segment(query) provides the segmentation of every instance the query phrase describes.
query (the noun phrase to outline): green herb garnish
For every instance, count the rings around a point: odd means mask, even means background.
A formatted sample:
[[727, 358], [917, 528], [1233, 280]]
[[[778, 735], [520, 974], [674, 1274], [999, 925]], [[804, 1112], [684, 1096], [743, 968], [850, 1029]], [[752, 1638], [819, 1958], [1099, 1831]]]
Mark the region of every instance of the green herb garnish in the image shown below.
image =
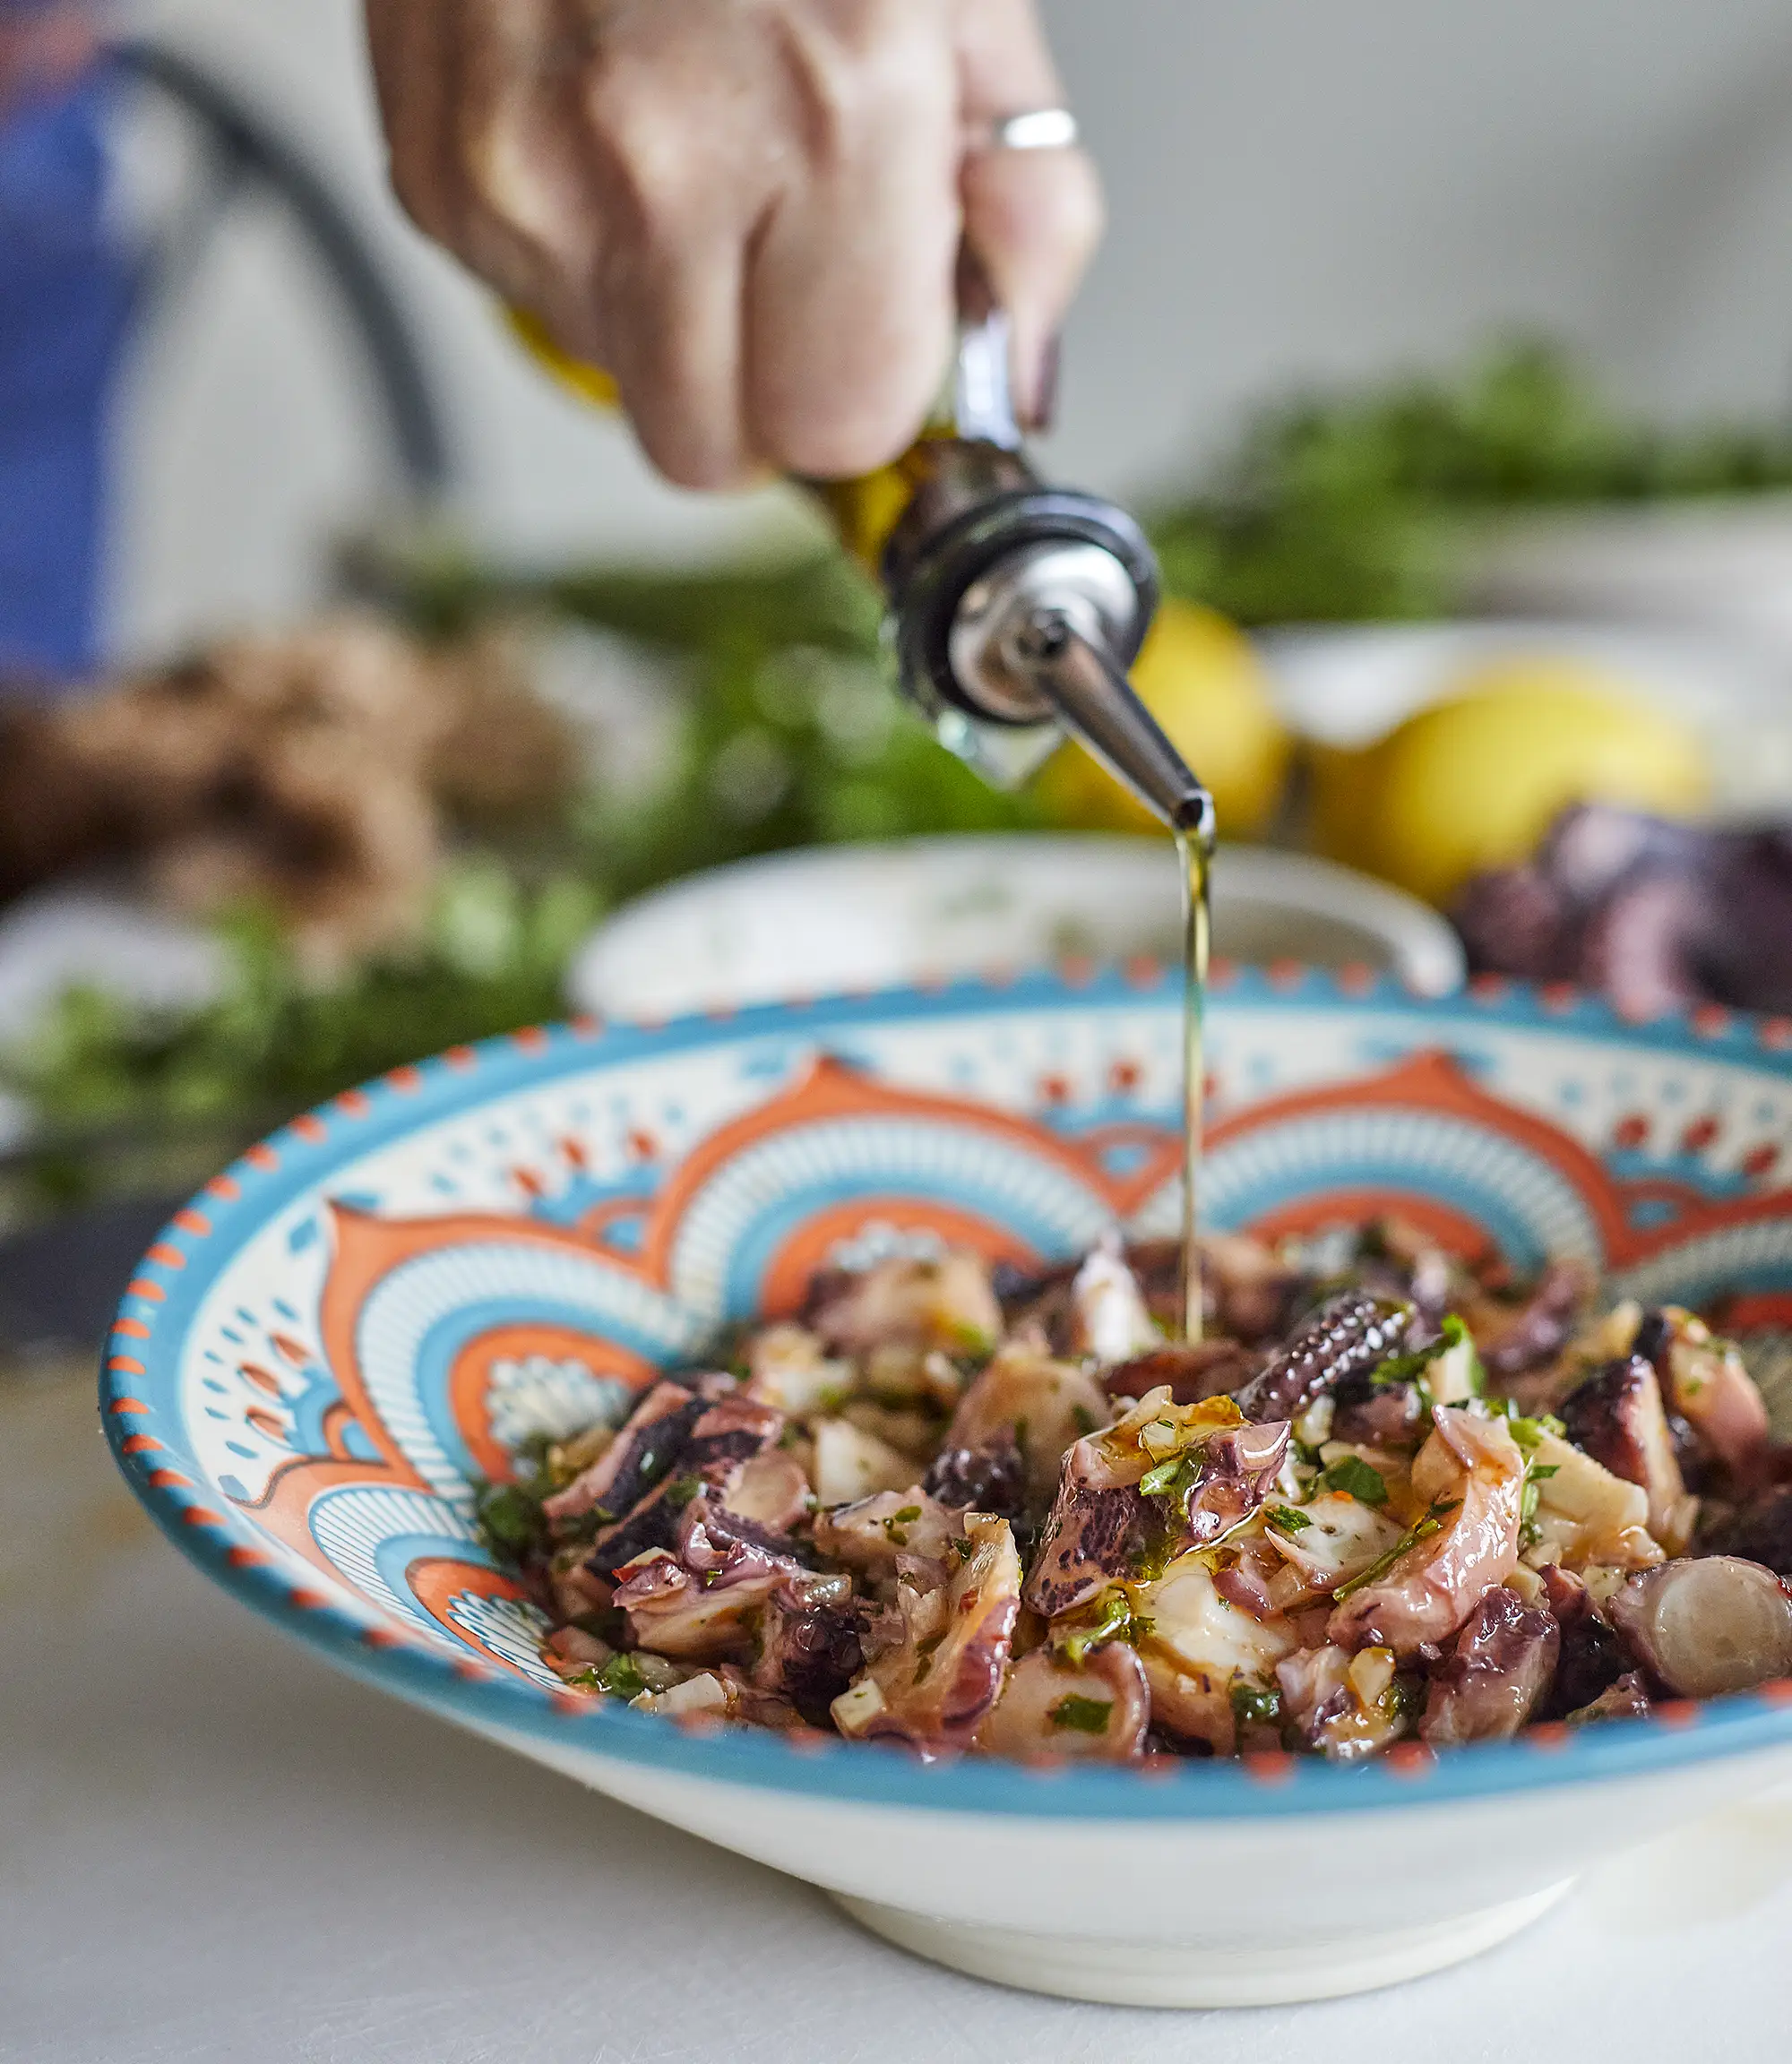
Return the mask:
[[1326, 1466], [1318, 1477], [1318, 1487], [1324, 1490], [1345, 1492], [1371, 1506], [1378, 1507], [1386, 1503], [1388, 1496], [1386, 1483], [1379, 1472], [1357, 1456], [1343, 1456]]
[[1337, 1588], [1333, 1595], [1335, 1600], [1343, 1601], [1386, 1574], [1413, 1546], [1440, 1532], [1444, 1517], [1460, 1504], [1460, 1501], [1439, 1501], [1431, 1507], [1429, 1512], [1402, 1536], [1397, 1543], [1357, 1576]]
[[481, 1486], [475, 1495], [474, 1518], [489, 1550], [500, 1560], [515, 1560], [546, 1541], [547, 1523], [539, 1500], [518, 1484], [488, 1484]]
[[1081, 1669], [1091, 1649], [1114, 1638], [1133, 1638], [1140, 1628], [1125, 1592], [1116, 1589], [1105, 1594], [1096, 1620], [1075, 1628], [1058, 1639], [1058, 1650], [1071, 1666]]
[[665, 1504], [673, 1510], [681, 1510], [690, 1504], [703, 1489], [702, 1478], [694, 1475], [686, 1475], [675, 1480], [668, 1484], [663, 1495]]
[[631, 1699], [644, 1694], [650, 1688], [634, 1656], [629, 1653], [614, 1656], [600, 1671], [594, 1673], [594, 1680], [599, 1688], [610, 1694], [626, 1699]]
[[1282, 1503], [1265, 1508], [1265, 1524], [1273, 1529], [1287, 1534], [1295, 1534], [1310, 1527], [1314, 1523], [1310, 1516], [1296, 1508]]
[[1113, 1709], [1112, 1702], [1069, 1694], [1048, 1710], [1048, 1720], [1053, 1727], [1071, 1730], [1091, 1735], [1103, 1734], [1108, 1727]]
[[1242, 1679], [1234, 1681], [1229, 1692], [1229, 1702], [1236, 1724], [1240, 1727], [1279, 1724], [1282, 1712], [1281, 1694], [1278, 1687], [1259, 1685]]

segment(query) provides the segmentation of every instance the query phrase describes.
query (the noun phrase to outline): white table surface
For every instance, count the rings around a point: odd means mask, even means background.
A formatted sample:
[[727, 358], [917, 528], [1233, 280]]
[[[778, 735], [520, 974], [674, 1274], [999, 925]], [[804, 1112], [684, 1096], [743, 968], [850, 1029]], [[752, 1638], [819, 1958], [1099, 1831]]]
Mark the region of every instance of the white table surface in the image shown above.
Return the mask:
[[0, 2058], [56, 2064], [951, 2064], [1385, 2063], [1418, 2057], [1540, 2064], [1749, 2064], [1784, 2057], [1792, 1991], [1792, 1798], [1783, 1795], [1607, 1865], [1528, 1935], [1459, 1971], [1378, 1995], [1297, 2008], [1198, 2014], [1135, 2012], [1041, 2000], [941, 1972], [865, 1936], [809, 1888], [673, 1832], [338, 1675], [222, 1595], [159, 1539], [111, 1467], [85, 1384], [0, 1393]]

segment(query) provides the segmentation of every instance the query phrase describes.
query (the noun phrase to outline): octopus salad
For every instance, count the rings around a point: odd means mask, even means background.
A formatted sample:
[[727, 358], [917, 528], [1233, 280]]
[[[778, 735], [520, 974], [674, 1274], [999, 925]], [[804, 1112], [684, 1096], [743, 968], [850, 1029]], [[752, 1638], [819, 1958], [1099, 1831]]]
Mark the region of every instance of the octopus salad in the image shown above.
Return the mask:
[[1736, 1346], [1686, 1309], [1593, 1308], [1590, 1278], [1568, 1264], [1520, 1284], [1494, 1259], [1465, 1263], [1396, 1224], [1299, 1248], [1222, 1236], [1203, 1243], [1204, 1339], [1177, 1342], [1174, 1250], [1105, 1244], [1077, 1264], [1024, 1280], [961, 1250], [900, 1253], [815, 1278], [801, 1318], [751, 1327], [711, 1366], [657, 1380], [617, 1423], [536, 1444], [512, 1481], [480, 1492], [483, 1528], [553, 1621], [543, 1656], [571, 1690], [653, 1712], [900, 1742], [918, 1753], [1132, 1761], [1150, 1751], [1207, 1757], [1294, 1750], [1350, 1762], [1410, 1736], [1432, 1747], [1508, 1737], [1539, 1721], [1583, 1726], [1792, 1674], [1792, 1451], [1775, 1448], [1762, 1397]]

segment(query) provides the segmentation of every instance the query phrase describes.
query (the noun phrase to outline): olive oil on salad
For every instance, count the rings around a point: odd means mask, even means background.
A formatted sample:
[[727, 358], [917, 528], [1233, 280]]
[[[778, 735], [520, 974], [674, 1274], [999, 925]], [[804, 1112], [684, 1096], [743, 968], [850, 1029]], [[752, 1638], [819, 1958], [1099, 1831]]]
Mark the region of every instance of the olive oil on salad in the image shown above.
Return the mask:
[[1204, 830], [1177, 829], [1175, 838], [1182, 890], [1183, 939], [1183, 1153], [1180, 1251], [1180, 1303], [1183, 1337], [1190, 1343], [1200, 1342], [1203, 1328], [1203, 1296], [1198, 1243], [1200, 1176], [1203, 1143], [1205, 1086], [1205, 1016], [1210, 942], [1210, 840]]

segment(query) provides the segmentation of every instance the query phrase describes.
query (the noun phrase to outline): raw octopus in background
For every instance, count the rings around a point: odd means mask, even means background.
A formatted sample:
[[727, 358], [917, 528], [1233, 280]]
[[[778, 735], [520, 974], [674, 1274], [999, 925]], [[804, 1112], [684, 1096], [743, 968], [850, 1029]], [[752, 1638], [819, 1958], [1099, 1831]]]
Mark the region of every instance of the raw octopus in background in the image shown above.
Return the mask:
[[1604, 805], [1578, 805], [1559, 816], [1529, 864], [1482, 874], [1469, 884], [1454, 914], [1474, 969], [1545, 981], [1570, 981], [1603, 993], [1625, 1013], [1643, 1018], [1702, 1002], [1776, 1013], [1792, 1010], [1792, 822], [1718, 828], [1676, 823]]

